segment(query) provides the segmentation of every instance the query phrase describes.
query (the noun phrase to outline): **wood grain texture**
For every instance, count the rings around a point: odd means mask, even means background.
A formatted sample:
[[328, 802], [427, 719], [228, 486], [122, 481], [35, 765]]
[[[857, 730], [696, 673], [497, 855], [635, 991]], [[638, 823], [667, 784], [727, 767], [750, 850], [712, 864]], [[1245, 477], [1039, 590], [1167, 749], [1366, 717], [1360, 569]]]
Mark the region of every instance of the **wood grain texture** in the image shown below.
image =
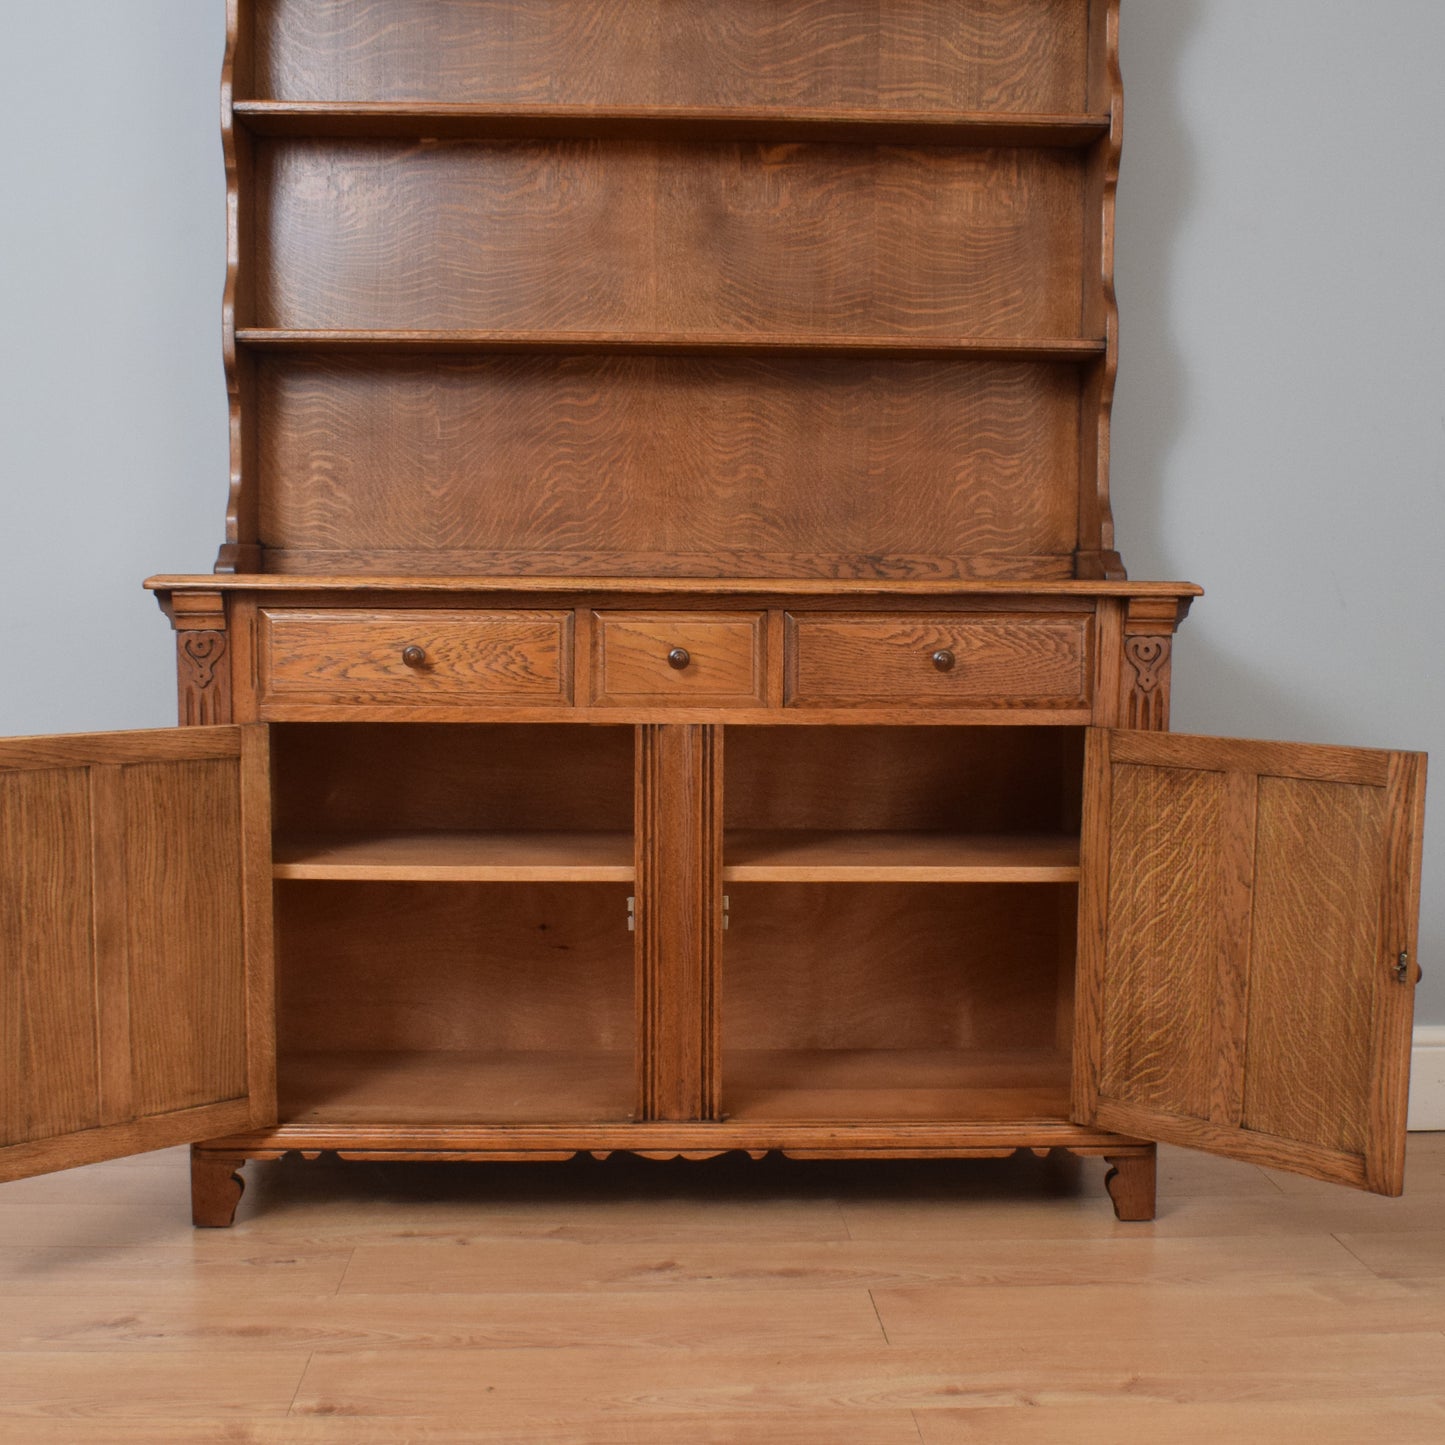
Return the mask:
[[279, 1049], [283, 1056], [333, 1051], [352, 1053], [542, 1052], [554, 1054], [559, 1069], [570, 1052], [619, 1052], [630, 1056], [633, 1045], [633, 935], [627, 930], [627, 885], [588, 883], [439, 884], [399, 882], [292, 882], [277, 885], [277, 1010]]
[[[289, 571], [347, 571], [346, 559], [382, 570], [393, 556], [404, 570], [451, 572], [460, 553], [480, 572], [718, 576], [959, 576], [973, 564], [997, 573], [1009, 558], [1028, 570], [1048, 553], [1064, 568], [1076, 544], [1077, 379], [1070, 370], [1023, 364], [623, 357], [367, 360], [276, 356], [263, 365], [260, 404], [267, 418], [260, 472], [263, 541]], [[907, 488], [879, 486], [885, 476], [907, 476]], [[413, 484], [423, 466], [428, 485]]]
[[[1087, 706], [1091, 678], [1090, 621], [1086, 618], [1034, 618], [999, 616], [982, 619], [951, 617], [804, 614], [787, 615], [785, 703], [792, 706], [847, 706], [895, 700], [915, 706], [955, 706], [962, 702], [1006, 707], [1020, 703], [1074, 707]], [[934, 659], [941, 650], [948, 655], [948, 669], [940, 669]]]
[[254, 796], [255, 770], [245, 756], [257, 738], [236, 728], [9, 740], [0, 749], [0, 942], [5, 960], [0, 995], [6, 1077], [0, 1127], [0, 1178], [13, 1178], [270, 1121], [265, 1089], [251, 1090], [270, 1068], [266, 1030], [256, 1027], [270, 962], [255, 854], [252, 842], [266, 819]]
[[[1184, 1444], [1355, 1445], [1368, 1438], [1435, 1445], [1445, 1422], [1438, 1391], [1445, 1234], [1437, 1226], [1445, 1135], [1411, 1136], [1412, 1203], [1339, 1192], [1173, 1149], [1161, 1151], [1161, 1219], [1154, 1227], [1120, 1226], [1096, 1197], [1103, 1161], [1061, 1168], [1058, 1159], [817, 1167], [776, 1159], [667, 1166], [619, 1158], [531, 1168], [399, 1168], [325, 1161], [254, 1167], [237, 1237], [188, 1236], [184, 1216], [185, 1154], [176, 1152], [0, 1190], [0, 1346], [8, 1361], [0, 1435], [28, 1445], [190, 1445], [234, 1436], [253, 1445], [509, 1445], [520, 1437], [565, 1445], [734, 1445], [743, 1440], [810, 1445], [1113, 1444], [1128, 1438]], [[271, 1363], [327, 1356], [332, 1404], [363, 1403], [367, 1364], [388, 1362], [378, 1394], [415, 1405], [408, 1416], [265, 1414], [286, 1395]], [[404, 1367], [428, 1357], [428, 1396]]]
[[1176, 1108], [1201, 1120], [1210, 1116], [1213, 1061], [1211, 1025], [1217, 962], [1225, 938], [1225, 776], [1219, 773], [1116, 766], [1113, 772], [1110, 822], [1115, 837], [1107, 860], [1110, 993], [1103, 1019], [1103, 1065], [1099, 1083], [1102, 1092], [1147, 1106]]
[[1087, 339], [953, 337], [940, 340], [893, 336], [805, 335], [790, 333], [681, 332], [423, 329], [247, 328], [237, 334], [240, 344], [255, 350], [379, 356], [514, 353], [565, 353], [581, 355], [658, 354], [698, 356], [851, 356], [896, 359], [1086, 362], [1103, 353], [1104, 342]]
[[[705, 704], [766, 705], [770, 662], [764, 613], [641, 613], [597, 612], [592, 621], [591, 699], [594, 704]], [[673, 654], [680, 651], [685, 659], [679, 667]]]
[[632, 1049], [551, 1048], [528, 1050], [483, 1050], [445, 1049], [287, 1052], [278, 1060], [279, 1112], [284, 1124], [354, 1127], [419, 1124], [435, 1127], [478, 1123], [531, 1124], [572, 1120], [625, 1122], [633, 1115], [636, 1067]]
[[253, 135], [299, 138], [474, 140], [577, 138], [801, 142], [863, 144], [1082, 148], [1110, 134], [1110, 117], [1098, 114], [1055, 114], [933, 110], [913, 112], [855, 107], [657, 105], [582, 105], [555, 103], [356, 101], [347, 102], [251, 100], [234, 103], [232, 121]]
[[639, 1041], [638, 1118], [645, 1121], [710, 1120], [719, 1117], [720, 958], [722, 947], [722, 729], [683, 725], [641, 726], [637, 731], [637, 1028]]
[[1419, 760], [1410, 755], [1096, 731], [1089, 737], [1081, 865], [1084, 873], [1074, 1117], [1161, 1140], [1184, 1143], [1390, 1194], [1400, 1189], [1412, 971], [1397, 964], [1414, 937], [1409, 915], [1417, 866]]
[[635, 874], [633, 839], [631, 833], [573, 833], [533, 831], [520, 833], [420, 832], [328, 836], [279, 840], [274, 852], [273, 875], [280, 880], [480, 882], [632, 882]]
[[277, 836], [280, 841], [316, 833], [362, 838], [399, 833], [633, 833], [634, 730], [630, 727], [539, 724], [526, 726], [455, 724], [440, 726], [358, 722], [272, 726]]
[[1, 1144], [8, 1145], [95, 1126], [102, 1110], [100, 1024], [96, 1009], [97, 947], [114, 946], [116, 940], [95, 937], [90, 780], [86, 768], [58, 768], [0, 775], [0, 935], [4, 944], [3, 1058], [5, 1071]]
[[1057, 1033], [1059, 891], [1068, 885], [1020, 884], [936, 884], [729, 884], [730, 926], [725, 937], [723, 1031], [727, 1049], [968, 1050], [1052, 1049]]
[[1078, 828], [1083, 729], [1056, 727], [1025, 728], [893, 727], [833, 725], [794, 728], [729, 726], [726, 825], [729, 833], [806, 831], [964, 835], [1057, 834]]
[[259, 144], [255, 326], [383, 328], [845, 334], [919, 337], [1079, 337], [1082, 264], [1078, 201], [1080, 161], [1067, 151], [583, 141], [452, 142], [426, 146], [318, 140]]
[[729, 1047], [723, 1055], [724, 1102], [729, 1120], [740, 1124], [791, 1121], [855, 1122], [901, 1120], [953, 1123], [966, 1130], [973, 1123], [1065, 1118], [1067, 1111], [1067, 1062], [1051, 1049], [998, 1051], [939, 1049], [757, 1049]]
[[396, 610], [366, 614], [353, 609], [325, 612], [302, 612], [267, 608], [260, 613], [261, 698], [337, 700], [344, 703], [513, 701], [562, 706], [572, 699], [572, 616], [561, 612], [456, 612]]
[[911, 882], [918, 883], [1079, 882], [1077, 839], [1055, 835], [963, 835], [959, 834], [789, 830], [770, 832], [729, 832], [725, 838], [723, 882]]
[[556, 102], [590, 105], [816, 106], [914, 111], [969, 109], [1029, 112], [1084, 108], [1087, 77], [1085, 8], [1074, 0], [938, 0], [900, 5], [874, 0], [810, 0], [804, 5], [752, 0], [726, 5], [639, 0], [603, 4], [562, 1], [414, 0], [403, 8], [393, 0], [257, 0], [256, 94], [292, 100], [356, 99], [482, 101], [519, 106]]
[[1267, 777], [1259, 780], [1259, 792], [1243, 1123], [1247, 1128], [1271, 1135], [1308, 1140], [1363, 1157], [1369, 1132], [1371, 1041], [1376, 992], [1398, 986], [1381, 967], [1379, 939], [1386, 801], [1383, 790]]

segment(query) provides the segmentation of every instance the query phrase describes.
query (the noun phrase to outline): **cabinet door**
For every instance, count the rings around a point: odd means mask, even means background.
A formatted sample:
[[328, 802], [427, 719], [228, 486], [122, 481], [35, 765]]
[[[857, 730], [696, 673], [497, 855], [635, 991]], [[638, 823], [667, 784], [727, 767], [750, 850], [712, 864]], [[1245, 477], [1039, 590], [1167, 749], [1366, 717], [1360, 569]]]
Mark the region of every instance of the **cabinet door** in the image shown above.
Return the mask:
[[1420, 755], [1093, 729], [1087, 744], [1074, 1095], [1076, 1121], [1396, 1195], [1402, 1189], [1425, 765]]
[[207, 728], [0, 741], [0, 1181], [271, 1124], [275, 1119], [274, 1037], [267, 734], [264, 728]]

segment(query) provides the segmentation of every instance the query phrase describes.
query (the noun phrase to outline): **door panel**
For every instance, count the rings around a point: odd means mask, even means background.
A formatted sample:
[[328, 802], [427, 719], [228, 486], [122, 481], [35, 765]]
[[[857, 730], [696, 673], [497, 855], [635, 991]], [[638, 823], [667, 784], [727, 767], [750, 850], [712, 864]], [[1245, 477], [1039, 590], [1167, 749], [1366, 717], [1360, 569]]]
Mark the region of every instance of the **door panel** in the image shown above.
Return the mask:
[[1094, 730], [1088, 740], [1082, 865], [1079, 1003], [1074, 1092], [1075, 1120], [1392, 1193], [1402, 1188], [1425, 765], [1420, 755]]
[[274, 1047], [271, 990], [269, 787], [264, 728], [219, 728], [0, 741], [0, 1180], [270, 1124], [274, 1119]]

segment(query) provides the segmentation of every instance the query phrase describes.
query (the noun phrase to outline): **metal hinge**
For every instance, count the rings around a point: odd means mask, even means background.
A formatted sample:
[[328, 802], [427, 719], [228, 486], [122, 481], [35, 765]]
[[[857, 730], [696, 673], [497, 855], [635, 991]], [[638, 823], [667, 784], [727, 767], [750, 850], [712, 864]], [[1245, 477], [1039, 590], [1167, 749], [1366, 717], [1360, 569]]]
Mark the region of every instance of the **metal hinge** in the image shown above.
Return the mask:
[[1396, 981], [1402, 984], [1410, 983], [1410, 957], [1408, 951], [1400, 951], [1394, 972]]
[[636, 896], [629, 896], [627, 899], [627, 927], [628, 931], [636, 932]]
[[728, 895], [722, 895], [722, 914], [721, 925], [723, 930], [728, 930], [730, 926], [730, 899]]

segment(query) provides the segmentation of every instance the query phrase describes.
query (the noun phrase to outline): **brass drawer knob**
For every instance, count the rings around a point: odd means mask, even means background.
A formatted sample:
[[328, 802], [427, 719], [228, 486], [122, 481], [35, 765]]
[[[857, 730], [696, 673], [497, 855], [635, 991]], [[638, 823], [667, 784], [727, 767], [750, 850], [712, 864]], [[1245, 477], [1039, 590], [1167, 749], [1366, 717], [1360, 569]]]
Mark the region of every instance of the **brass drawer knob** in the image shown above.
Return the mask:
[[956, 661], [955, 655], [950, 649], [939, 649], [932, 654], [932, 663], [939, 672], [949, 672], [955, 667]]
[[678, 647], [670, 650], [667, 656], [669, 666], [677, 670], [687, 669], [691, 661], [690, 653], [684, 648]]
[[401, 659], [405, 666], [412, 669], [420, 669], [426, 666], [428, 661], [427, 654], [424, 648], [416, 645], [409, 645], [402, 650]]

